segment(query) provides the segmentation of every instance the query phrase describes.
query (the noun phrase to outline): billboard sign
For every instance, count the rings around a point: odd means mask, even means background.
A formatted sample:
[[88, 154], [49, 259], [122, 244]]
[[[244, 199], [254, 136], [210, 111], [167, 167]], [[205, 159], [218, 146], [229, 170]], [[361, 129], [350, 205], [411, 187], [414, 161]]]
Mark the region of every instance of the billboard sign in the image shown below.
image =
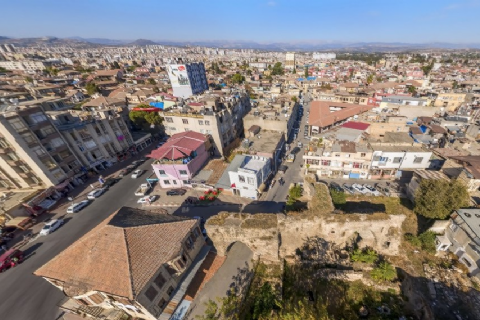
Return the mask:
[[167, 70], [171, 83], [172, 87], [175, 87], [190, 86], [189, 80], [188, 77], [187, 69], [185, 65], [168, 65]]

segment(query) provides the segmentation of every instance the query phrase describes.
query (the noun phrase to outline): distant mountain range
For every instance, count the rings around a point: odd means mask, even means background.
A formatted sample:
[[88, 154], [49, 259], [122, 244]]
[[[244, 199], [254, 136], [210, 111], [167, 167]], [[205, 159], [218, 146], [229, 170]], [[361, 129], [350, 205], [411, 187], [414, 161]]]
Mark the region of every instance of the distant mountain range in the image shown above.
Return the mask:
[[441, 49], [480, 49], [480, 43], [471, 43], [461, 44], [441, 42], [423, 43], [422, 44], [394, 42], [390, 43], [380, 42], [342, 42], [308, 41], [276, 42], [266, 43], [251, 41], [206, 40], [190, 41], [155, 40], [142, 39], [132, 40], [120, 40], [101, 38], [85, 38], [79, 37], [59, 38], [53, 37], [31, 38], [11, 38], [0, 36], [0, 43], [12, 43], [18, 46], [47, 45], [69, 45], [75, 47], [121, 46], [126, 46], [133, 45], [140, 46], [153, 45], [184, 46], [200, 46], [229, 49], [256, 49], [270, 51], [350, 51], [373, 52], [394, 52], [412, 50]]

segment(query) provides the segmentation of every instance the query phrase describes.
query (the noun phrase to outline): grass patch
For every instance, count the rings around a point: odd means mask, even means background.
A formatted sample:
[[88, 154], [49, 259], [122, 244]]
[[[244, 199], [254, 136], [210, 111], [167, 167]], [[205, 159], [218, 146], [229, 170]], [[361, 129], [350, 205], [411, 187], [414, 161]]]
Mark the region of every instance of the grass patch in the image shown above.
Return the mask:
[[227, 212], [221, 212], [214, 216], [213, 216], [207, 220], [205, 224], [208, 225], [212, 225], [223, 226], [226, 220], [231, 214]]
[[264, 229], [277, 228], [277, 216], [274, 214], [254, 214], [256, 215], [252, 215], [243, 221], [241, 227], [244, 229]]

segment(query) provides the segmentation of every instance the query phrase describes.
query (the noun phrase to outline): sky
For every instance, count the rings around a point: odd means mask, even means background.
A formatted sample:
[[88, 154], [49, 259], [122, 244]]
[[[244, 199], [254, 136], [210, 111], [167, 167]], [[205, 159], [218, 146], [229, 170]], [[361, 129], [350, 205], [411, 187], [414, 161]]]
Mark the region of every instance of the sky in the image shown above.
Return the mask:
[[281, 0], [75, 0], [4, 0], [1, 5], [0, 36], [17, 37], [41, 37], [46, 36], [65, 37], [104, 38], [124, 40], [142, 39], [187, 41], [200, 40], [210, 40], [253, 41], [265, 43], [281, 42], [398, 42], [419, 43], [440, 42], [463, 43], [480, 43], [480, 0]]

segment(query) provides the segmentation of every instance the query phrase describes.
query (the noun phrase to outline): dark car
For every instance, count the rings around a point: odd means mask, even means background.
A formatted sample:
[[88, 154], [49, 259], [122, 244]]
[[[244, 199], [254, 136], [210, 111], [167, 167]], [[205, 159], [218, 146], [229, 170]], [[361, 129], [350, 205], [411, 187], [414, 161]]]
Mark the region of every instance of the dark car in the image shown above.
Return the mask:
[[335, 182], [331, 182], [329, 187], [334, 190], [338, 192], [344, 192], [344, 190], [339, 184]]
[[287, 171], [288, 167], [289, 166], [284, 165], [280, 165], [282, 166], [279, 166], [278, 172], [283, 173], [285, 173]]
[[22, 251], [15, 249], [10, 249], [0, 255], [0, 272], [3, 272], [9, 269], [9, 268], [17, 266], [19, 263], [23, 262], [24, 255]]
[[109, 188], [117, 183], [120, 179], [118, 178], [110, 178], [106, 179], [102, 187], [107, 188]]
[[169, 196], [184, 195], [187, 191], [184, 189], [172, 189], [170, 190], [169, 190], [165, 193]]
[[0, 228], [0, 236], [7, 236], [13, 233], [17, 230], [17, 227], [13, 226], [6, 226], [2, 228]]

